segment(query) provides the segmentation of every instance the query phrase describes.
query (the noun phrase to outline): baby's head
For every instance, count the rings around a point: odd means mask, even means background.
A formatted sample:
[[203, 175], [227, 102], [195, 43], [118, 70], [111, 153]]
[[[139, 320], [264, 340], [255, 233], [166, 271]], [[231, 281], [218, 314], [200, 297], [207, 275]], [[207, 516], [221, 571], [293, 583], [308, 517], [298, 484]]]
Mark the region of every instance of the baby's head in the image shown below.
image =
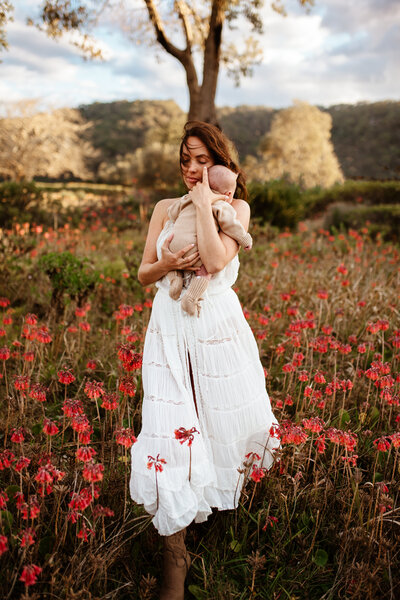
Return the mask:
[[225, 166], [221, 165], [212, 165], [208, 170], [208, 175], [209, 185], [212, 190], [217, 193], [222, 194], [229, 196], [229, 201], [231, 202], [234, 196], [236, 188], [236, 182], [238, 175]]

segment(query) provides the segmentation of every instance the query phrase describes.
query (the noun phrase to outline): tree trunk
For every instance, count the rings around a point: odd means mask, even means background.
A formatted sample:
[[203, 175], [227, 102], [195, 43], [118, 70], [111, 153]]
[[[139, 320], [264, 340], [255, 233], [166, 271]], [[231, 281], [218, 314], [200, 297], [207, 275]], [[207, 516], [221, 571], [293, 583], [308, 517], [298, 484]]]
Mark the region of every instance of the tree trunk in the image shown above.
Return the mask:
[[203, 72], [203, 79], [201, 87], [191, 87], [188, 79], [188, 85], [190, 97], [189, 120], [196, 119], [217, 125], [217, 118], [215, 100], [220, 62], [220, 53], [222, 38], [222, 31], [225, 18], [226, 4], [226, 0], [213, 0], [209, 26], [209, 31], [205, 45], [204, 53]]

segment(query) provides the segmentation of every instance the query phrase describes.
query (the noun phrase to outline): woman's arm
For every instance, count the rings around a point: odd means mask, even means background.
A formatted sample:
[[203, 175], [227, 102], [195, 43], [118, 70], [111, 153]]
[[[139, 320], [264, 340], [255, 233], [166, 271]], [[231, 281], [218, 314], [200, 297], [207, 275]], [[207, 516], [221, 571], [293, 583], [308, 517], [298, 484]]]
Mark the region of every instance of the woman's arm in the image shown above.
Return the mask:
[[162, 256], [159, 261], [157, 257], [156, 244], [159, 235], [162, 230], [168, 207], [172, 201], [170, 200], [160, 200], [155, 207], [150, 222], [143, 254], [142, 260], [138, 270], [138, 280], [143, 286], [151, 284], [160, 279], [170, 271], [183, 269], [196, 271], [198, 269], [192, 265], [197, 262], [199, 256], [198, 252], [193, 254], [188, 258], [184, 259], [183, 256], [193, 245], [189, 245], [174, 253], [171, 252], [168, 247], [173, 235], [172, 233], [165, 241], [162, 247]]
[[[223, 269], [226, 265], [239, 252], [239, 246], [237, 242], [222, 232], [216, 232], [212, 210], [212, 202], [225, 197], [216, 195], [209, 189], [207, 170], [205, 169], [203, 173], [203, 181], [199, 183], [189, 192], [192, 200], [196, 207], [197, 231], [197, 242], [201, 260], [208, 272], [212, 274], [216, 273]], [[234, 199], [231, 203], [237, 214], [237, 218], [242, 224], [246, 231], [248, 230], [250, 215], [250, 208], [247, 202], [239, 199]]]

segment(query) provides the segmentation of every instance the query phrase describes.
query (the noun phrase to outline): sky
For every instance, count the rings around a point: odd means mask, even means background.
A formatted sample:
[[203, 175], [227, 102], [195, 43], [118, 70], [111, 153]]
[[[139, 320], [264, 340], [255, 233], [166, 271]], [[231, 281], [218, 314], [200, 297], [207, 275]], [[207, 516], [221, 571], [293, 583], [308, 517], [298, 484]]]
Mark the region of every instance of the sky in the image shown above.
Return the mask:
[[[277, 108], [289, 106], [296, 99], [323, 106], [364, 101], [400, 100], [400, 0], [394, 0], [315, 0], [315, 5], [307, 12], [294, 0], [284, 2], [288, 14], [285, 18], [273, 11], [266, 0], [263, 11], [265, 33], [259, 39], [263, 49], [262, 64], [254, 67], [253, 77], [242, 78], [238, 88], [222, 69], [219, 79], [216, 100], [217, 106], [259, 105]], [[15, 0], [14, 21], [7, 26], [9, 50], [0, 53], [0, 103], [36, 98], [47, 109], [118, 100], [175, 100], [182, 109], [188, 110], [188, 97], [184, 71], [180, 64], [161, 49], [156, 52], [152, 46], [134, 40], [121, 30], [121, 23], [112, 15], [107, 15], [94, 31], [105, 56], [104, 62], [84, 60], [77, 49], [64, 38], [59, 41], [51, 40], [42, 32], [26, 24], [26, 17], [36, 17], [40, 0]], [[243, 37], [245, 26], [242, 20], [234, 32], [224, 29], [224, 41], [234, 41]], [[137, 7], [144, 4], [143, 0], [124, 0], [134, 9], [132, 20], [140, 16]], [[178, 45], [180, 41], [175, 35], [170, 40]]]

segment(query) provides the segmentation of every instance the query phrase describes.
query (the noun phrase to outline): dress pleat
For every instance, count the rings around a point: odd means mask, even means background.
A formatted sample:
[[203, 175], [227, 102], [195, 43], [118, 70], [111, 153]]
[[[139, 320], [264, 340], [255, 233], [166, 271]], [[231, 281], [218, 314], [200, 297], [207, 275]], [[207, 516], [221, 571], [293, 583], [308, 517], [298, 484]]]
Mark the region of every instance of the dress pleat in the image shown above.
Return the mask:
[[[237, 508], [243, 480], [242, 468], [246, 453], [255, 452], [262, 458], [256, 465], [268, 469], [272, 466], [276, 449], [280, 447], [280, 441], [270, 433], [270, 427], [279, 425], [272, 411], [265, 385], [265, 378], [255, 338], [244, 316], [238, 297], [231, 288], [237, 277], [239, 261], [237, 255], [224, 269], [212, 277], [201, 304], [200, 317], [189, 315], [182, 310], [180, 301], [169, 298], [169, 283], [166, 277], [157, 282], [158, 291], [155, 296], [144, 344], [142, 374], [143, 393], [142, 429], [131, 451], [130, 493], [133, 500], [144, 505], [146, 511], [154, 516], [153, 523], [161, 535], [170, 535], [182, 529], [194, 520], [200, 522], [206, 520], [214, 506], [221, 510]], [[197, 428], [190, 452], [188, 445], [179, 443], [173, 432], [182, 427], [186, 429]], [[157, 252], [160, 259], [162, 245], [173, 229], [173, 222], [168, 220], [157, 241]], [[166, 460], [162, 472], [157, 473], [147, 468], [148, 456], [158, 457]], [[189, 271], [184, 278], [183, 296], [191, 275]], [[196, 405], [193, 398], [190, 374], [190, 364], [192, 371]]]

